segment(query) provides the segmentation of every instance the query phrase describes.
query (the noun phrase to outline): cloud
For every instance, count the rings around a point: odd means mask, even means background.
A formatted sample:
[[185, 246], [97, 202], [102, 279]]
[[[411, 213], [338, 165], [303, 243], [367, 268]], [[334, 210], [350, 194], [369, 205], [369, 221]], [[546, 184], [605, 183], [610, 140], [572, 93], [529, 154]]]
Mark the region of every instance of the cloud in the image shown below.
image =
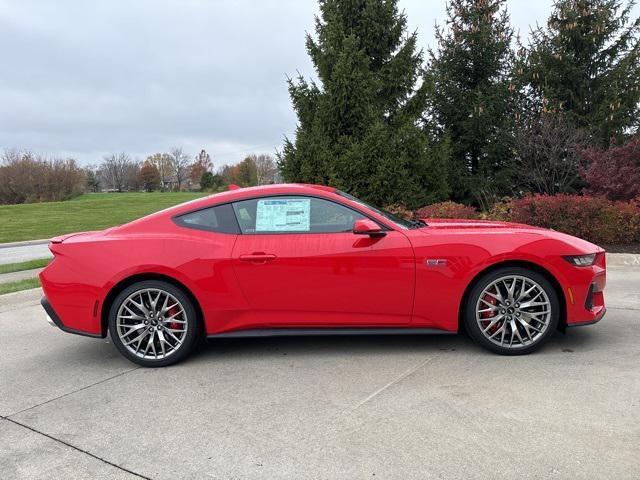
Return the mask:
[[[205, 147], [217, 164], [238, 162], [247, 152], [271, 152], [282, 143], [283, 135], [293, 136], [296, 122], [287, 91], [286, 77], [299, 71], [309, 77], [314, 73], [304, 47], [304, 34], [312, 30], [317, 4], [314, 0], [222, 1], [95, 0], [90, 1], [0, 0], [0, 55], [4, 70], [0, 80], [0, 148], [20, 148], [53, 155], [72, 155], [84, 163], [98, 163], [105, 154], [123, 150], [139, 158], [180, 144], [193, 155]], [[444, 1], [404, 0], [399, 5], [408, 15], [410, 30], [418, 30], [421, 47], [433, 44], [433, 21], [444, 22]], [[515, 26], [525, 26], [533, 18], [545, 19], [550, 7], [550, 0], [542, 2], [511, 1], [509, 6]]]

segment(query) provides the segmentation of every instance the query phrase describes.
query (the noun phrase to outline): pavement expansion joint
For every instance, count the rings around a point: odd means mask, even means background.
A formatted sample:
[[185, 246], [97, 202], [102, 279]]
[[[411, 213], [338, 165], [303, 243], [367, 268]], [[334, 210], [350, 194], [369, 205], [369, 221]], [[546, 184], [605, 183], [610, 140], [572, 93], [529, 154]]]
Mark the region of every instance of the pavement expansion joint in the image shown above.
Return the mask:
[[50, 439], [67, 447], [82, 453], [99, 461], [136, 477], [147, 480], [154, 480], [151, 478], [135, 472], [105, 459], [83, 449], [53, 436], [5, 416], [0, 416], [1, 418], [14, 424]]
[[72, 391], [68, 392], [35, 405], [28, 407], [16, 412], [10, 414], [3, 418], [9, 419], [14, 416], [60, 399], [74, 394], [119, 377], [139, 369], [143, 367], [136, 367], [101, 380], [91, 384]]

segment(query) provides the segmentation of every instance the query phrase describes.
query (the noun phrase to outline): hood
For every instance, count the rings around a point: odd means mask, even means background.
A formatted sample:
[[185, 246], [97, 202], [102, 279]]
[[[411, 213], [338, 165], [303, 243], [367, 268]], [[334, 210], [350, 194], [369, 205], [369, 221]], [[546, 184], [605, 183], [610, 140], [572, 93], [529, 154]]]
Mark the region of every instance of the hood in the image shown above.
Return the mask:
[[430, 230], [440, 231], [446, 233], [465, 234], [463, 233], [473, 234], [477, 233], [482, 234], [520, 234], [559, 241], [583, 253], [589, 253], [604, 252], [602, 248], [588, 241], [554, 230], [517, 223], [513, 223], [501, 221], [466, 219], [454, 219], [426, 218], [422, 219], [428, 226], [421, 229], [426, 233]]
[[528, 225], [501, 221], [466, 219], [453, 219], [431, 218], [424, 218], [422, 219], [430, 228], [447, 229], [488, 229], [486, 228], [492, 229], [496, 228], [505, 229], [522, 229], [545, 230], [538, 227], [533, 227]]

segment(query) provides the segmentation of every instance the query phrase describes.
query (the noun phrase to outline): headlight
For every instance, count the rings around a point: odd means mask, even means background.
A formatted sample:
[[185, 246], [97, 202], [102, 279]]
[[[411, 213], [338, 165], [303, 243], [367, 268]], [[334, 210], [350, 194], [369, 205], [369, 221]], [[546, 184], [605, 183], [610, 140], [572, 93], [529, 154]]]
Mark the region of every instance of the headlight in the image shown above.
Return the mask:
[[596, 256], [595, 252], [592, 254], [581, 255], [571, 256], [564, 256], [563, 258], [573, 265], [580, 267], [590, 266], [594, 263]]

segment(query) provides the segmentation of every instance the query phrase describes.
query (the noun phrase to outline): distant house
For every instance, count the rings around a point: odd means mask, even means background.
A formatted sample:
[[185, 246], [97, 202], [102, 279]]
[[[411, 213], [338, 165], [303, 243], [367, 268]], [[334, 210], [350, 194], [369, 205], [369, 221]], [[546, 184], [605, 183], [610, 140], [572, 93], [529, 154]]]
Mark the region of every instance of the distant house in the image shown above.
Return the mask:
[[174, 190], [178, 188], [178, 181], [176, 175], [171, 175], [173, 176], [169, 176], [162, 181], [161, 182], [161, 186], [163, 190]]

